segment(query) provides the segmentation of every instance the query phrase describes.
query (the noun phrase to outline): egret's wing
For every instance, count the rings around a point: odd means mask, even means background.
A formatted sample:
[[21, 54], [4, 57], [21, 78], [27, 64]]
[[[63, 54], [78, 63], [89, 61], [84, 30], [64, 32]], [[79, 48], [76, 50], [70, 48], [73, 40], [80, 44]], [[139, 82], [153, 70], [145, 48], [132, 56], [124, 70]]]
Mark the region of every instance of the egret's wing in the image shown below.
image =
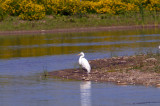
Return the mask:
[[83, 58], [82, 57], [81, 65], [82, 63], [82, 67], [88, 70], [90, 70], [91, 69], [89, 63], [87, 59]]

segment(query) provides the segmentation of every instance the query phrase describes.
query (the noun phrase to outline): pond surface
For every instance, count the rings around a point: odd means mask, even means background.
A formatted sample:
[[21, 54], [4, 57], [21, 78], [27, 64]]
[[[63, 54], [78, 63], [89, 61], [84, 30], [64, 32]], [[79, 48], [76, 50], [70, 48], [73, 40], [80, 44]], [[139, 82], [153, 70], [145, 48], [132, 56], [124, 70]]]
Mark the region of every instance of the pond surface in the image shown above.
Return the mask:
[[0, 106], [35, 106], [33, 105], [42, 106], [107, 106], [126, 106], [130, 105], [137, 106], [151, 106], [160, 106], [160, 96], [158, 92], [160, 92], [159, 88], [139, 86], [119, 86], [109, 83], [84, 82], [78, 81], [64, 81], [60, 79], [48, 78], [43, 78], [42, 75], [44, 70], [51, 71], [69, 68], [74, 68], [78, 67], [77, 62], [79, 57], [75, 55], [82, 51], [85, 53], [87, 59], [89, 60], [106, 57], [107, 58], [114, 56], [132, 55], [141, 53], [154, 52], [154, 53], [158, 51], [158, 47], [160, 44], [160, 29], [155, 29], [153, 30], [134, 30], [130, 31], [98, 32], [77, 33], [57, 34], [49, 34], [27, 35], [17, 35], [0, 36]]

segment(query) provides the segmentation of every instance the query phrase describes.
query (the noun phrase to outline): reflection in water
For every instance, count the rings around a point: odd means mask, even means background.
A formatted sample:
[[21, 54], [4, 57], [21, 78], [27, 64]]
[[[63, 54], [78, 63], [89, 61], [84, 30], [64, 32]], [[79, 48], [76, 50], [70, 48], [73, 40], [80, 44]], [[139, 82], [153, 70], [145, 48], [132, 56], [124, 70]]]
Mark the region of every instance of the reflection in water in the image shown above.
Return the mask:
[[133, 31], [125, 31], [105, 32], [101, 32], [77, 33], [57, 34], [34, 35], [27, 35], [15, 36], [17, 35], [11, 36], [13, 35], [7, 36], [0, 36], [0, 59], [8, 59], [20, 57], [36, 57], [50, 55], [60, 55], [78, 53], [81, 51], [93, 53], [94, 52], [111, 52], [115, 53], [118, 51], [124, 51], [121, 49], [127, 48], [138, 49], [151, 47], [151, 48], [156, 47], [159, 45], [160, 37], [159, 35], [160, 31], [158, 30], [144, 30], [146, 31], [139, 30]]
[[86, 82], [82, 82], [80, 85], [81, 99], [81, 106], [91, 106], [91, 81], [84, 81]]

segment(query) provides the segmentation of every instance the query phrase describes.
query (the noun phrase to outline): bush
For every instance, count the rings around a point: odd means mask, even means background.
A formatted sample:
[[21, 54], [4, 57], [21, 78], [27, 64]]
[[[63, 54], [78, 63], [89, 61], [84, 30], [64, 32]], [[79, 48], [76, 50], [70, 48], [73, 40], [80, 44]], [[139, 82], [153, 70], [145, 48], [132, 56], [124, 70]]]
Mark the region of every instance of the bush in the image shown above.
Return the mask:
[[160, 1], [158, 0], [150, 0], [150, 3], [145, 7], [150, 11], [160, 11]]
[[2, 4], [2, 8], [4, 12], [4, 13], [8, 13], [13, 16], [18, 16], [20, 13], [19, 6], [20, 8], [19, 2], [20, 4], [20, 0], [3, 0], [5, 1], [4, 2], [2, 2], [1, 6]]
[[0, 20], [1, 22], [4, 18], [4, 14], [5, 14], [1, 7], [1, 4], [0, 6]]
[[68, 15], [73, 15], [76, 11], [77, 8], [79, 8], [80, 0], [49, 0], [45, 2], [44, 1], [44, 5], [46, 10], [46, 14], [48, 15], [53, 14]]
[[96, 13], [97, 11], [96, 12], [96, 7], [95, 6], [97, 2], [89, 1], [85, 1], [81, 2], [81, 3], [79, 8], [81, 8], [77, 10], [80, 11], [82, 13]]
[[138, 11], [143, 17], [144, 11], [145, 10], [150, 11], [150, 12], [155, 14], [156, 15], [160, 10], [160, 0], [0, 0], [0, 16], [2, 20], [5, 13], [6, 14], [7, 13], [13, 16], [18, 16], [22, 19], [27, 20], [35, 20], [42, 19], [45, 15], [45, 14], [49, 15], [53, 14], [68, 15], [73, 15], [77, 14], [83, 16], [81, 15], [89, 13], [93, 14], [94, 13], [103, 14], [118, 15], [127, 13], [132, 11], [136, 12]]
[[36, 4], [31, 1], [24, 0], [20, 5], [20, 9], [21, 13], [20, 13], [19, 17], [24, 20], [37, 20], [41, 19], [45, 17], [45, 9], [43, 5]]
[[0, 21], [2, 21], [3, 20], [5, 15], [6, 15], [6, 13], [8, 12], [4, 11], [2, 4], [2, 0], [0, 0]]
[[137, 11], [138, 9], [138, 7], [134, 4], [122, 2], [121, 0], [100, 0], [97, 4], [96, 9], [97, 7], [97, 13], [105, 13], [119, 15], [120, 14], [124, 14], [125, 12], [132, 11]]

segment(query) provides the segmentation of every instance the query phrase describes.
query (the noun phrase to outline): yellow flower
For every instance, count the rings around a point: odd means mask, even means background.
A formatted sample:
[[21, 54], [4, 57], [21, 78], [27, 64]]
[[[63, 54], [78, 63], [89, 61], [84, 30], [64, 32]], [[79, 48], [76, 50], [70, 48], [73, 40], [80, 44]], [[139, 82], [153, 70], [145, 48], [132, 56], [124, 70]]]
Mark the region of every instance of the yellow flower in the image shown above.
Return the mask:
[[20, 6], [21, 14], [18, 16], [22, 19], [27, 20], [37, 20], [41, 19], [45, 17], [45, 9], [43, 5], [36, 4], [31, 1], [25, 0], [22, 2], [21, 2]]

